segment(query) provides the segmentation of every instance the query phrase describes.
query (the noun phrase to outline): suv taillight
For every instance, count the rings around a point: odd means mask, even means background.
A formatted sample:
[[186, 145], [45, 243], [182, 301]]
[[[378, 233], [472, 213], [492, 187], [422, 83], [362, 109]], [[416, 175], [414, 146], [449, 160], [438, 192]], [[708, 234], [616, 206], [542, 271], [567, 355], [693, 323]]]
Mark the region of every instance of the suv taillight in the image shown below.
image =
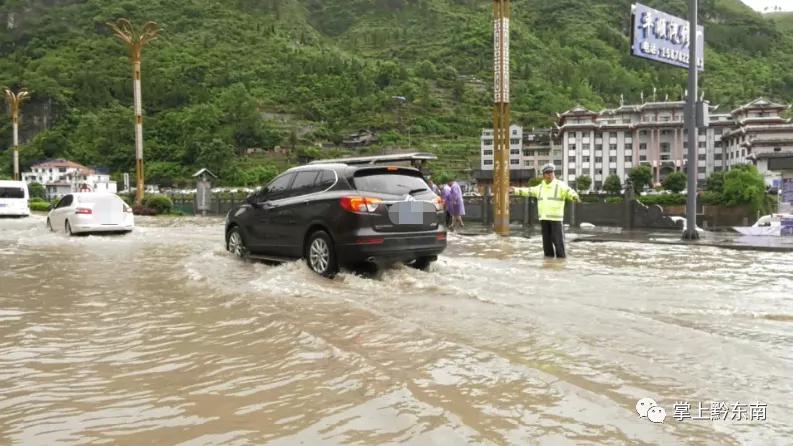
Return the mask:
[[92, 214], [92, 210], [89, 208], [76, 208], [75, 211], [76, 214]]
[[381, 199], [377, 198], [358, 196], [348, 196], [340, 198], [340, 203], [341, 207], [350, 212], [359, 213], [373, 213], [382, 201]]

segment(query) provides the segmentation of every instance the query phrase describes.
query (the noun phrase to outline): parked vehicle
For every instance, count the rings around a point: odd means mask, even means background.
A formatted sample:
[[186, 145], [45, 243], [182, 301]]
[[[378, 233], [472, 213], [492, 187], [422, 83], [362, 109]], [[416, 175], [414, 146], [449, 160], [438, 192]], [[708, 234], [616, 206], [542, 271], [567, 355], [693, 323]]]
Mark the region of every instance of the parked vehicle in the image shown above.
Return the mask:
[[116, 232], [125, 233], [131, 232], [134, 227], [134, 219], [132, 209], [115, 194], [103, 192], [86, 192], [84, 193], [74, 193], [65, 195], [49, 212], [46, 224], [51, 231], [63, 231], [68, 235], [83, 233]]
[[7, 216], [26, 217], [30, 215], [30, 210], [28, 205], [29, 195], [27, 184], [23, 181], [14, 181], [0, 180], [0, 216]]
[[446, 229], [441, 201], [429, 188], [420, 171], [412, 167], [380, 166], [372, 164], [320, 163], [292, 168], [277, 177], [265, 187], [249, 196], [244, 204], [231, 209], [225, 220], [226, 248], [238, 257], [249, 257], [280, 261], [303, 258], [314, 272], [332, 278], [340, 267], [368, 263], [380, 266], [402, 261], [425, 270], [446, 247]]

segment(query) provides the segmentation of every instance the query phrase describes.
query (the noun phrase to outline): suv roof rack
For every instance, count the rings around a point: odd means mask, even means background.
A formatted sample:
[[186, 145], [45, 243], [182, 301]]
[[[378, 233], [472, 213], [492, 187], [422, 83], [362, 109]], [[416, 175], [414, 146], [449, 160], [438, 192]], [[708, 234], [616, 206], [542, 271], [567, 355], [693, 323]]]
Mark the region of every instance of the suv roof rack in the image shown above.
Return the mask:
[[308, 164], [377, 164], [401, 162], [410, 162], [411, 165], [418, 164], [428, 161], [437, 160], [437, 156], [431, 153], [423, 152], [408, 153], [384, 155], [379, 155], [369, 156], [326, 159], [312, 161]]

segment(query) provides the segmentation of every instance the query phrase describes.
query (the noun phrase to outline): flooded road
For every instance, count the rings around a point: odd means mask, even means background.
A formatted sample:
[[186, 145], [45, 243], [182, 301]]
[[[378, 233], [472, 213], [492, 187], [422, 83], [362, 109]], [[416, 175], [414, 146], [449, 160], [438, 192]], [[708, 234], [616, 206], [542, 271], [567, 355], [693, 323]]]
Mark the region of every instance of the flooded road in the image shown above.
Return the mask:
[[[573, 243], [567, 263], [543, 261], [540, 238], [449, 237], [449, 248], [428, 273], [402, 267], [389, 270], [374, 280], [345, 272], [332, 281], [317, 277], [300, 261], [278, 266], [237, 261], [223, 250], [221, 219], [138, 219], [139, 228], [128, 236], [72, 237], [45, 232], [43, 216], [0, 221], [0, 444], [40, 445], [65, 444], [295, 445], [356, 444], [533, 444], [552, 445], [791, 444], [793, 422], [793, 254], [725, 251], [717, 248], [609, 243]], [[678, 402], [707, 405], [717, 402], [767, 405], [766, 420], [678, 420], [673, 417]], [[636, 414], [637, 400], [649, 396], [667, 411], [664, 423], [655, 424]]]

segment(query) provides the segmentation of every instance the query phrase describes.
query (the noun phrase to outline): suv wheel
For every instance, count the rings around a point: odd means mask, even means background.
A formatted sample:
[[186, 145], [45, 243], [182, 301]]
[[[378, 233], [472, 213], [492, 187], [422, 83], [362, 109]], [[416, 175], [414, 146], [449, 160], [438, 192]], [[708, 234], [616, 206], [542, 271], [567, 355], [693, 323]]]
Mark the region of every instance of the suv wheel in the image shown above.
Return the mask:
[[238, 227], [232, 227], [229, 232], [227, 244], [227, 250], [235, 256], [239, 258], [244, 258], [247, 256], [248, 252], [241, 234]]
[[331, 278], [335, 276], [338, 271], [338, 267], [334, 245], [329, 235], [324, 231], [319, 230], [311, 235], [308, 242], [305, 256], [307, 264], [312, 271], [325, 277]]
[[433, 262], [438, 258], [434, 256], [423, 256], [425, 257], [420, 257], [410, 264], [411, 267], [424, 271], [428, 271], [432, 262]]

